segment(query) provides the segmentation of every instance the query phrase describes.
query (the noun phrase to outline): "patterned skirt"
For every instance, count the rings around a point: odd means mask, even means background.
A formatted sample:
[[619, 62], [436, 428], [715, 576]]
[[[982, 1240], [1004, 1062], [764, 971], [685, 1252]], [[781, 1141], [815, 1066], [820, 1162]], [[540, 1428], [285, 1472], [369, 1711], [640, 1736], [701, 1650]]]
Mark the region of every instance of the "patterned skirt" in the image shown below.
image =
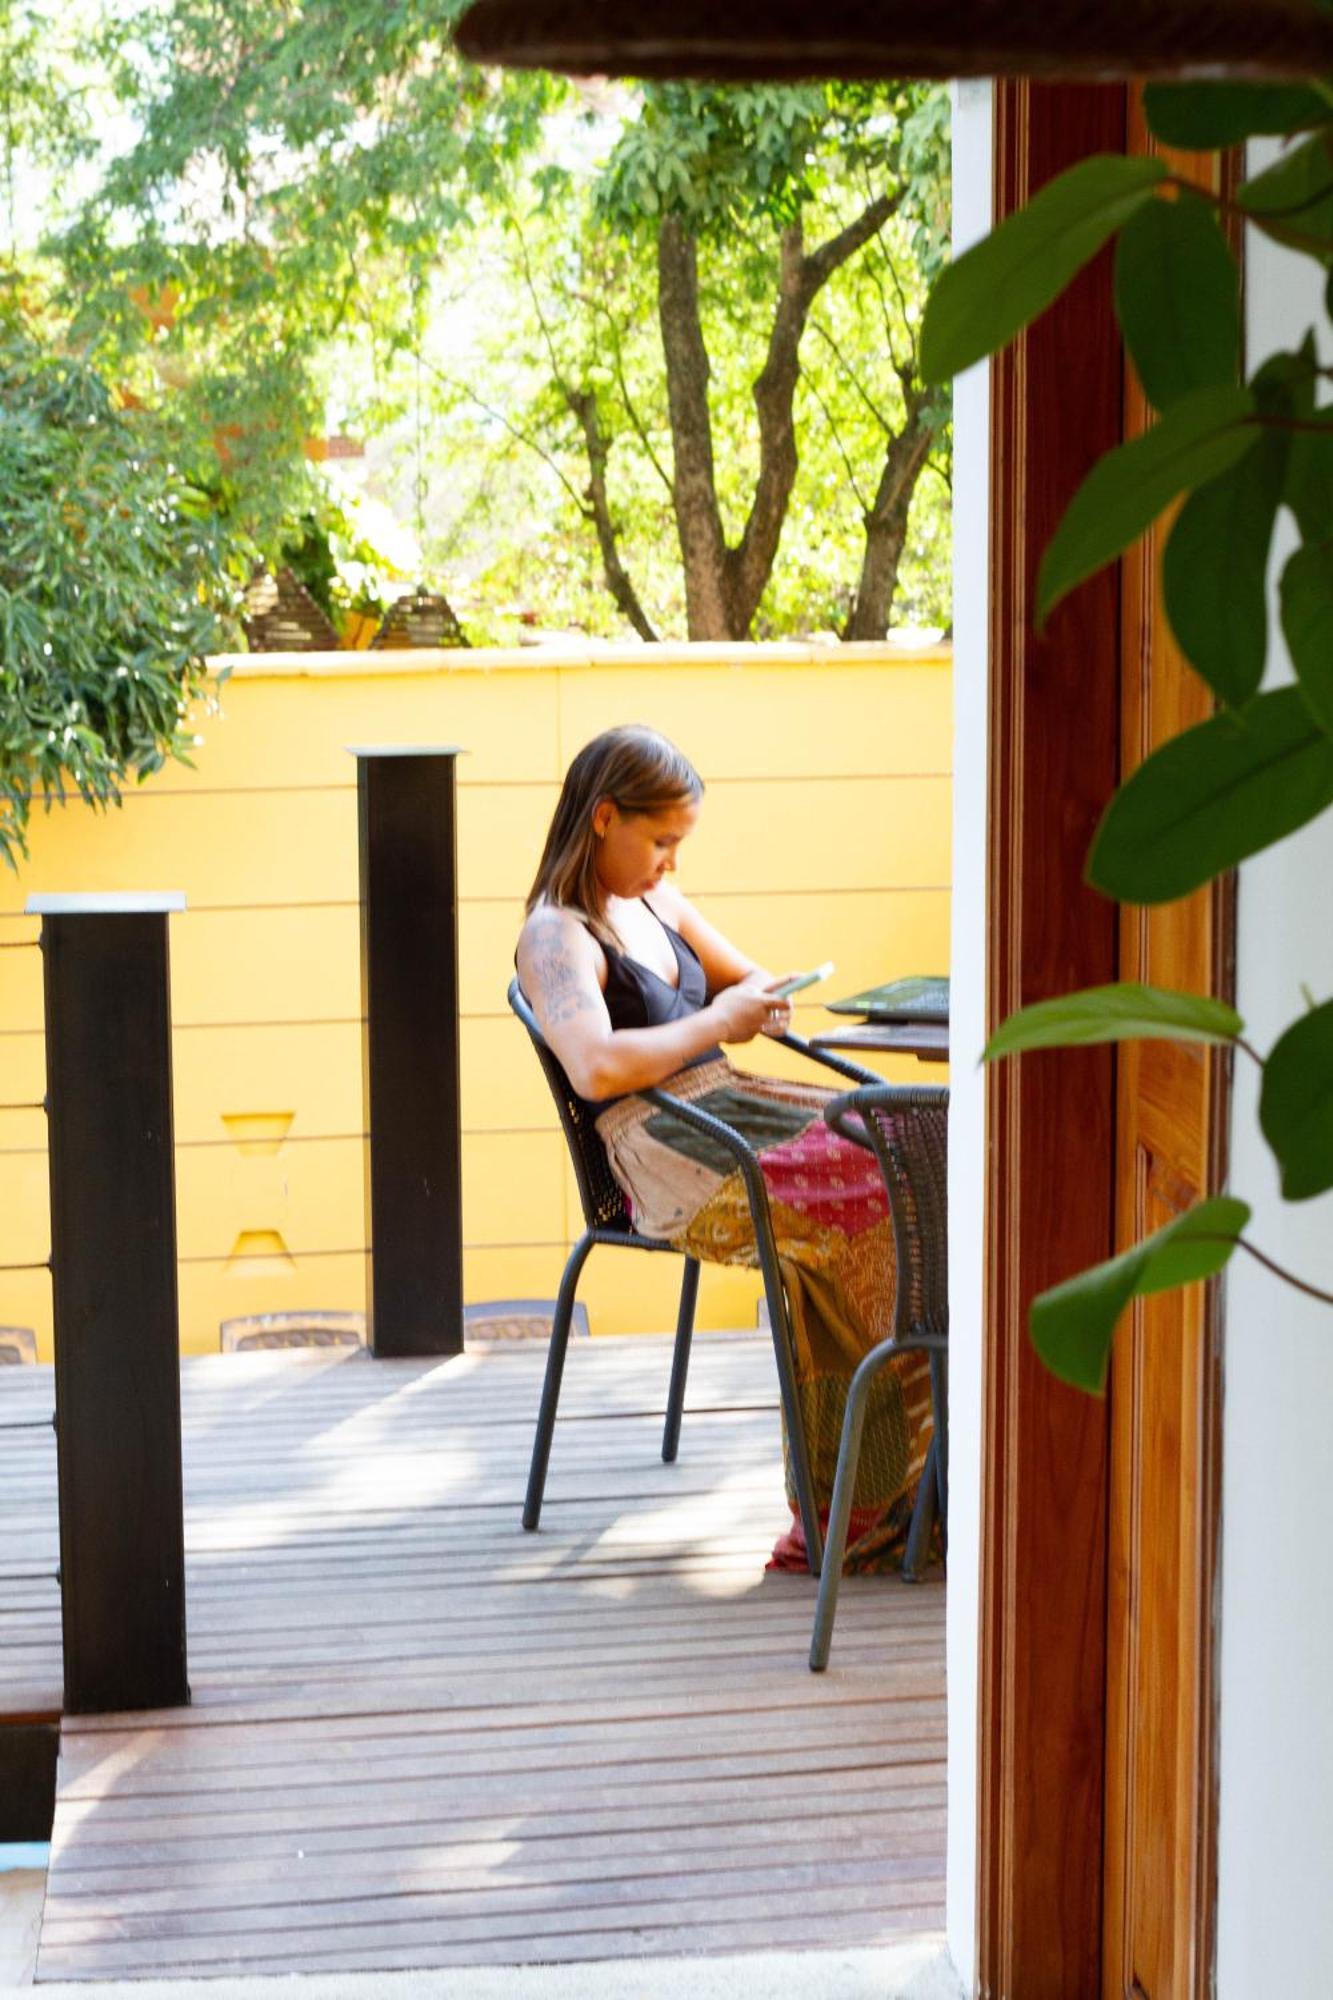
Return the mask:
[[[821, 1114], [833, 1091], [749, 1074], [717, 1058], [675, 1074], [663, 1087], [739, 1130], [759, 1157], [766, 1183], [795, 1341], [797, 1382], [821, 1520], [828, 1516], [849, 1378], [866, 1352], [893, 1331], [895, 1254], [887, 1197], [874, 1155], [830, 1131]], [[631, 1204], [636, 1227], [704, 1261], [755, 1266], [758, 1253], [743, 1179], [730, 1154], [716, 1141], [640, 1098], [628, 1096], [607, 1107], [596, 1122], [613, 1171]], [[890, 1363], [874, 1380], [863, 1435], [845, 1565], [849, 1572], [899, 1563], [932, 1429], [929, 1364], [923, 1354]], [[804, 1567], [807, 1560], [787, 1454], [789, 1496], [795, 1523], [773, 1550], [772, 1567]]]

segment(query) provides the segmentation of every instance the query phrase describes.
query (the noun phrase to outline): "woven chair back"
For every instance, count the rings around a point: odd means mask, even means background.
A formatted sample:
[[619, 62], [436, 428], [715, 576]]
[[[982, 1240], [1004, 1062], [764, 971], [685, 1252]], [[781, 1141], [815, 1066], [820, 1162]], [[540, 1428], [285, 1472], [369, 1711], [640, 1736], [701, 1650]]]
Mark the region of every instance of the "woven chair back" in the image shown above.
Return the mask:
[[895, 1336], [901, 1340], [925, 1334], [947, 1337], [949, 1328], [947, 1206], [947, 1122], [949, 1093], [946, 1086], [886, 1086], [857, 1094], [856, 1107], [883, 1173], [890, 1198], [898, 1270]]
[[516, 979], [508, 987], [507, 1002], [528, 1033], [554, 1099], [573, 1165], [586, 1225], [589, 1229], [637, 1236], [625, 1196], [612, 1175], [604, 1147], [584, 1103], [574, 1091], [562, 1067], [545, 1042], [535, 1016]]

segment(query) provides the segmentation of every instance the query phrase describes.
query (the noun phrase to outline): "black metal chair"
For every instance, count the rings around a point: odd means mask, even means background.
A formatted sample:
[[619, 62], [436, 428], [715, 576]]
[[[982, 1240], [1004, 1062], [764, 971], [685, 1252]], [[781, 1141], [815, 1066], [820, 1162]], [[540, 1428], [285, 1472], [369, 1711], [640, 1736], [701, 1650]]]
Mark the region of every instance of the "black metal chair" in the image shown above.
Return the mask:
[[849, 1385], [810, 1653], [810, 1670], [822, 1672], [828, 1660], [866, 1408], [873, 1378], [896, 1354], [925, 1351], [930, 1357], [933, 1433], [910, 1526], [902, 1574], [910, 1581], [920, 1580], [928, 1555], [930, 1532], [937, 1514], [947, 1544], [947, 1359], [949, 1327], [947, 1221], [947, 1086], [899, 1086], [881, 1083], [840, 1096], [825, 1107], [825, 1119], [840, 1135], [875, 1151], [887, 1188], [896, 1249], [897, 1285], [894, 1333], [864, 1356]]
[[[515, 979], [508, 989], [508, 1003], [527, 1030], [552, 1093], [572, 1158], [586, 1229], [569, 1254], [559, 1288], [523, 1517], [525, 1530], [538, 1527], [578, 1279], [594, 1243], [678, 1254], [670, 1243], [641, 1234], [635, 1227], [623, 1192], [612, 1175], [603, 1145], [586, 1109], [545, 1041], [532, 1010]], [[820, 1573], [822, 1538], [796, 1381], [794, 1344], [765, 1183], [758, 1158], [741, 1134], [718, 1118], [656, 1087], [635, 1093], [716, 1140], [730, 1152], [743, 1176], [749, 1200], [774, 1347], [791, 1464], [812, 1574]], [[677, 1454], [699, 1277], [698, 1260], [687, 1257], [680, 1301], [662, 1449], [663, 1462], [672, 1462]], [[842, 1076], [866, 1082], [870, 1073], [789, 1035], [779, 1038], [788, 1046]]]

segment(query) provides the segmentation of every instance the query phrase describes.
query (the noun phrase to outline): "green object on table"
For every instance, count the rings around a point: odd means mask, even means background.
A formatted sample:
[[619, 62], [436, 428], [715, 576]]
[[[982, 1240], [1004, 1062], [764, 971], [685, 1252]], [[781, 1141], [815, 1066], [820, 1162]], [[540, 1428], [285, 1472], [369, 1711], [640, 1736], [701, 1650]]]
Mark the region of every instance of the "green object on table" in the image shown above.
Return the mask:
[[898, 979], [843, 999], [827, 1003], [828, 1011], [861, 1016], [880, 1021], [948, 1024], [949, 1015], [949, 978], [942, 976], [918, 976]]

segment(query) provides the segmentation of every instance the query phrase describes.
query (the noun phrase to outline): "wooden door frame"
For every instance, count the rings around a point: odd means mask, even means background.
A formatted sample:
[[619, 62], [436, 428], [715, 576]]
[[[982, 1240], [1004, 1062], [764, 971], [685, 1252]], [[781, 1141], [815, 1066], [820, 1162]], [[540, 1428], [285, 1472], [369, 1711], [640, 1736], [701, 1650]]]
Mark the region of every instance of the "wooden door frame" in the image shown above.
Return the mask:
[[[986, 2000], [1096, 2000], [1102, 1991], [1102, 1895], [1105, 1786], [1109, 1405], [1061, 1386], [1037, 1363], [1026, 1334], [1027, 1306], [1035, 1292], [1114, 1250], [1116, 1125], [1114, 1052], [1101, 1047], [994, 1066], [987, 1074], [986, 1250], [979, 1668], [977, 1982]], [[994, 362], [992, 375], [988, 862], [988, 1026], [1029, 1000], [1116, 978], [1118, 909], [1084, 885], [1081, 869], [1097, 821], [1118, 780], [1122, 666], [1120, 576], [1109, 569], [1067, 599], [1038, 638], [1031, 619], [1037, 561], [1069, 498], [1095, 459], [1123, 436], [1123, 363], [1111, 305], [1111, 257], [1104, 253], [1033, 327]], [[1127, 87], [1041, 84], [1019, 79], [995, 85], [995, 216], [1002, 219], [1052, 176], [1088, 153], [1124, 151], [1128, 126]], [[1209, 1475], [1215, 1487], [1221, 1415], [1212, 1397]], [[1199, 1801], [1206, 1853], [1212, 1854], [1213, 1799]]]

